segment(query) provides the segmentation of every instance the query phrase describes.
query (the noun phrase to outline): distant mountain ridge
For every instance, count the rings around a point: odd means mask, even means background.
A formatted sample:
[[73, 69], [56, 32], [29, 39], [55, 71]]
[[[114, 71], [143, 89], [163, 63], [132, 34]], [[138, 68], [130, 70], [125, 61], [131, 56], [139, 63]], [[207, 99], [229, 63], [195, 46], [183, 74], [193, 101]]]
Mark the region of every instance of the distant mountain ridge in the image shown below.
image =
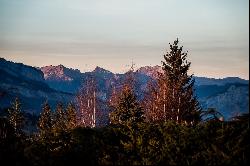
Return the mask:
[[14, 100], [14, 98], [19, 97], [22, 103], [22, 108], [29, 112], [39, 113], [41, 110], [41, 106], [47, 99], [53, 107], [55, 104], [60, 101], [67, 102], [73, 99], [73, 95], [69, 93], [61, 92], [49, 87], [45, 81], [43, 72], [36, 68], [19, 63], [16, 63], [4, 60], [2, 57], [0, 60], [0, 108], [5, 108], [10, 106], [10, 102]]
[[[196, 94], [201, 104], [203, 109], [211, 108], [212, 107], [217, 108], [218, 111], [222, 112], [226, 119], [227, 119], [241, 112], [247, 112], [249, 109], [249, 94], [249, 90], [248, 86], [249, 84], [249, 80], [245, 80], [237, 77], [228, 77], [221, 79], [210, 78], [202, 77], [198, 77], [194, 76], [195, 80], [195, 84]], [[88, 75], [94, 75], [97, 79], [99, 83], [98, 85], [102, 92], [104, 96], [108, 97], [110, 93], [111, 89], [111, 85], [115, 85], [120, 83], [124, 78], [124, 74], [115, 74], [109, 71], [97, 66], [92, 72], [81, 73], [81, 77], [83, 81]], [[147, 84], [149, 80], [155, 79], [158, 77], [158, 73], [163, 73], [161, 66], [146, 66], [144, 67], [140, 67], [136, 72], [137, 88], [139, 92], [143, 93], [143, 92], [147, 91]], [[57, 88], [61, 85], [54, 84], [53, 86]], [[65, 82], [70, 82], [69, 80]], [[240, 100], [233, 99], [235, 98]], [[62, 84], [62, 82], [59, 83]]]
[[40, 70], [30, 66], [25, 65], [21, 63], [16, 63], [8, 61], [7, 62], [4, 58], [0, 58], [0, 69], [3, 70], [8, 73], [14, 76], [19, 77], [27, 78], [31, 80], [38, 81], [44, 81], [43, 71], [42, 73]]
[[81, 72], [77, 69], [73, 69], [67, 68], [62, 65], [54, 66], [50, 65], [50, 66], [41, 67], [40, 69], [43, 73], [44, 75], [44, 79], [47, 80], [64, 81], [71, 81], [80, 77], [81, 77]]
[[219, 86], [232, 83], [248, 84], [249, 84], [249, 80], [242, 79], [238, 77], [228, 77], [220, 79], [211, 78], [203, 77], [195, 77], [196, 83], [196, 85], [219, 85]]
[[[237, 77], [227, 77], [220, 79], [213, 78], [203, 77], [194, 76], [195, 80], [195, 85], [199, 86], [202, 85], [224, 85], [230, 83], [234, 83], [249, 84], [249, 80], [247, 80]], [[138, 72], [149, 76], [153, 78], [157, 78], [157, 73], [163, 73], [162, 67], [157, 65], [158, 66], [149, 66], [141, 67], [136, 71]]]
[[[55, 81], [56, 82], [63, 82], [67, 83], [76, 81], [78, 83], [85, 79], [86, 75], [90, 75], [91, 74], [96, 76], [99, 75], [105, 77], [110, 77], [118, 79], [118, 78], [123, 76], [125, 74], [115, 74], [110, 71], [109, 71], [98, 66], [91, 72], [88, 72], [82, 73], [77, 69], [75, 69], [67, 68], [62, 65], [54, 66], [50, 65], [50, 66], [41, 67], [40, 69], [44, 74], [44, 78], [49, 85], [51, 84], [53, 89], [54, 88], [59, 88], [54, 85], [53, 86], [51, 82]], [[195, 80], [195, 84], [196, 86], [207, 85], [215, 85], [222, 86], [229, 83], [234, 83], [249, 84], [249, 80], [245, 80], [238, 77], [228, 77], [221, 79], [210, 78], [204, 77], [200, 77], [194, 76]], [[156, 65], [158, 66], [149, 66], [141, 67], [137, 70], [134, 72], [153, 78], [151, 79], [155, 79], [158, 77], [158, 73], [162, 73], [163, 71], [161, 67], [161, 66]], [[61, 89], [59, 90], [63, 91], [66, 89]], [[66, 91], [69, 92], [76, 92], [74, 91]], [[72, 89], [76, 89], [78, 88], [74, 88]], [[67, 85], [70, 86], [72, 85]]]
[[47, 66], [39, 68], [43, 73], [44, 74], [44, 78], [47, 84], [52, 88], [56, 90], [65, 92], [69, 93], [73, 93], [77, 92], [79, 87], [80, 87], [82, 80], [82, 73], [77, 69], [73, 69], [67, 68], [62, 65], [55, 66], [49, 65], [51, 66]]
[[92, 71], [95, 73], [109, 74], [114, 74], [112, 72], [98, 66], [96, 66], [96, 68]]
[[[7, 61], [2, 58], [0, 60], [0, 76], [1, 80], [0, 85], [0, 102], [1, 106], [8, 106], [7, 100], [8, 101], [16, 96], [20, 95], [24, 102], [25, 108], [33, 106], [32, 110], [39, 113], [41, 104], [47, 99], [54, 105], [59, 101], [68, 102], [74, 100], [74, 96], [87, 78], [91, 77], [95, 77], [99, 91], [98, 96], [104, 100], [108, 100], [114, 86], [118, 86], [122, 83], [126, 76], [126, 74], [115, 74], [107, 70], [97, 66], [93, 71], [82, 73], [77, 69], [68, 68], [62, 65], [54, 66], [53, 65], [37, 68], [18, 63]], [[248, 112], [249, 108], [249, 86], [249, 81], [236, 77], [229, 77], [221, 79], [208, 78], [204, 77], [195, 77], [195, 84], [196, 94], [203, 108], [206, 109], [210, 107], [215, 107], [224, 114], [226, 118], [230, 118], [234, 114], [238, 112]], [[154, 80], [158, 77], [158, 72], [162, 72], [161, 66], [144, 66], [135, 71], [137, 95], [139, 99], [143, 99], [143, 93], [147, 91], [147, 84], [150, 80]], [[32, 100], [31, 104], [28, 103]]]

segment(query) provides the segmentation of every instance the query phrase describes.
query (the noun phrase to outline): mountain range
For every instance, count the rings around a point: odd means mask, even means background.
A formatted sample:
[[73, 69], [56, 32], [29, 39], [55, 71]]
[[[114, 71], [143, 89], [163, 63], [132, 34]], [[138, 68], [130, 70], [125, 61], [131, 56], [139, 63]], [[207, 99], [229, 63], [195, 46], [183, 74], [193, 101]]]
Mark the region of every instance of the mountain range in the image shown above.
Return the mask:
[[[21, 99], [22, 107], [25, 111], [39, 114], [41, 110], [41, 106], [47, 99], [53, 108], [55, 107], [56, 103], [60, 101], [66, 103], [75, 100], [75, 96], [81, 87], [84, 81], [91, 76], [95, 77], [99, 91], [98, 94], [99, 98], [103, 100], [107, 100], [111, 93], [112, 87], [121, 84], [127, 74], [116, 74], [97, 66], [93, 71], [89, 72], [81, 73], [80, 70], [68, 68], [62, 65], [54, 66], [51, 65], [42, 67], [41, 68], [28, 66], [21, 63], [16, 63], [0, 58], [0, 108], [3, 109], [10, 106], [10, 102], [17, 96]], [[236, 77], [229, 77], [220, 79], [201, 77], [195, 77], [195, 83], [196, 95], [203, 109], [211, 108], [215, 108], [223, 114], [226, 119], [238, 114], [248, 112], [249, 108], [249, 81]], [[135, 71], [137, 95], [139, 99], [143, 99], [143, 94], [147, 89], [147, 83], [151, 80], [156, 80], [158, 72], [162, 72], [162, 68], [159, 66], [144, 66]]]

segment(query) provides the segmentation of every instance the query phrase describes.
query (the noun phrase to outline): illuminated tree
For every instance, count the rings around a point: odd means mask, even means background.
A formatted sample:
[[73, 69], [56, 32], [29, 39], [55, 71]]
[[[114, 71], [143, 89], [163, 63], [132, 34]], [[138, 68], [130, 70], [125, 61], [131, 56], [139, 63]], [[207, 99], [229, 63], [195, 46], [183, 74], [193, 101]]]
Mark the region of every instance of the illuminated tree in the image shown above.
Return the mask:
[[158, 78], [156, 85], [151, 86], [150, 95], [149, 99], [145, 99], [145, 101], [151, 100], [150, 106], [146, 104], [146, 109], [149, 110], [148, 116], [148, 120], [155, 121], [163, 119], [166, 120], [171, 120], [175, 121], [179, 123], [183, 122], [192, 124], [200, 120], [200, 112], [201, 110], [198, 102], [194, 94], [194, 81], [193, 75], [188, 75], [188, 71], [190, 67], [191, 63], [186, 60], [187, 56], [187, 52], [183, 52], [183, 47], [178, 46], [179, 41], [176, 39], [173, 44], [170, 44], [170, 52], [167, 52], [164, 56], [164, 61], [162, 61], [162, 65], [163, 73], [159, 73]]
[[15, 134], [19, 135], [22, 130], [22, 128], [24, 124], [24, 119], [23, 115], [21, 111], [21, 104], [19, 99], [17, 97], [12, 104], [11, 108], [9, 109], [8, 110], [8, 117], [9, 123], [13, 126], [15, 133]]
[[134, 73], [133, 64], [130, 70], [124, 75], [126, 75], [121, 90], [120, 90], [110, 99], [113, 99], [113, 111], [110, 115], [110, 120], [112, 124], [120, 124], [135, 127], [138, 123], [143, 122], [145, 118], [143, 109], [140, 104], [136, 98], [135, 91], [135, 77]]
[[65, 111], [64, 110], [63, 105], [60, 101], [57, 105], [53, 118], [53, 131], [57, 133], [58, 132], [65, 130], [66, 130], [67, 125], [66, 122], [67, 124], [66, 120], [66, 116], [67, 116]]
[[66, 117], [67, 129], [68, 129], [70, 130], [75, 128], [77, 124], [76, 117], [77, 117], [76, 114], [76, 109], [73, 103], [69, 103], [66, 110]]
[[52, 114], [50, 106], [47, 101], [46, 101], [43, 106], [42, 110], [38, 123], [38, 128], [40, 132], [40, 134], [42, 137], [46, 137], [50, 135], [52, 128], [53, 123]]

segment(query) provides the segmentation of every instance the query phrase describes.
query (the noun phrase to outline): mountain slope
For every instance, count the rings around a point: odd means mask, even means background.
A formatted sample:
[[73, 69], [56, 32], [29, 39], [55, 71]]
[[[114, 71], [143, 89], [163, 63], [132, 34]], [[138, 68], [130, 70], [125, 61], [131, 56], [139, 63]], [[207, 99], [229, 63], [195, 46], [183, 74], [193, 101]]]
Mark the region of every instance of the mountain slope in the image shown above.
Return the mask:
[[44, 76], [44, 78], [46, 82], [49, 86], [50, 87], [56, 90], [71, 93], [76, 93], [81, 84], [82, 80], [82, 74], [79, 70], [71, 69], [67, 68], [62, 65], [55, 66], [49, 65], [51, 66], [46, 66], [39, 69], [43, 72]]
[[195, 77], [196, 83], [194, 83], [198, 86], [205, 85], [216, 85], [221, 86], [232, 83], [247, 84], [249, 84], [249, 80], [245, 80], [237, 77], [228, 77], [221, 79], [210, 78], [202, 77]]
[[10, 75], [17, 77], [22, 77], [24, 79], [32, 80], [36, 81], [40, 81], [42, 82], [44, 81], [44, 77], [42, 72], [39, 70], [33, 67], [25, 65], [21, 63], [14, 63], [6, 60], [2, 58], [0, 58], [0, 69], [3, 70]]
[[69, 101], [73, 99], [73, 95], [71, 94], [57, 91], [51, 88], [46, 84], [41, 71], [33, 67], [24, 65], [23, 64], [10, 62], [3, 59], [0, 59], [0, 106], [3, 110], [3, 108], [9, 107], [11, 101], [13, 101], [15, 97], [19, 97], [22, 103], [22, 108], [29, 112], [40, 113], [41, 106], [43, 102], [47, 100], [53, 106], [60, 101], [65, 102]]
[[204, 109], [211, 108], [217, 108], [215, 109], [222, 113], [226, 120], [232, 117], [240, 114], [249, 112], [249, 86], [246, 84], [226, 84], [225, 86], [221, 86], [221, 87], [220, 91], [213, 93], [215, 94], [211, 94], [208, 96], [200, 97], [199, 100]]

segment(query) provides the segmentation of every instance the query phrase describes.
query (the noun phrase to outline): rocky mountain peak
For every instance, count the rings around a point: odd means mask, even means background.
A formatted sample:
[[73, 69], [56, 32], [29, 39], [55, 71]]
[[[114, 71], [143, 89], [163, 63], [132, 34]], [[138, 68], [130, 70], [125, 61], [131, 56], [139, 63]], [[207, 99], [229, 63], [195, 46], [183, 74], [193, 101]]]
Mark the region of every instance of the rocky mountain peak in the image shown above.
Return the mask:
[[41, 67], [41, 70], [44, 74], [44, 78], [47, 80], [58, 80], [69, 81], [73, 79], [71, 77], [66, 75], [65, 72], [66, 67], [64, 67], [64, 66], [60, 64], [61, 65], [56, 66], [48, 65], [50, 66]]
[[92, 71], [95, 73], [111, 73], [111, 72], [105, 69], [98, 66], [96, 66], [96, 68]]

